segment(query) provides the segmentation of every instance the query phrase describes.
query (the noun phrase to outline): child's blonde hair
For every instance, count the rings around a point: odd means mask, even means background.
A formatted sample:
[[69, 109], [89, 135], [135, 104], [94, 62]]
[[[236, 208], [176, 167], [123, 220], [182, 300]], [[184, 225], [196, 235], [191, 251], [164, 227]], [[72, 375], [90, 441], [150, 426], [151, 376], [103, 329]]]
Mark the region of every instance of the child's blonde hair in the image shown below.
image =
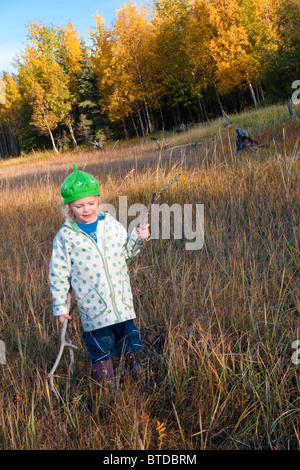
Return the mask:
[[[71, 203], [65, 203], [62, 201], [60, 201], [60, 211], [62, 216], [66, 219], [71, 220], [75, 220], [75, 217], [73, 211], [71, 207]], [[100, 196], [95, 196], [98, 200], [99, 204], [98, 205], [98, 213], [101, 202], [101, 200]]]

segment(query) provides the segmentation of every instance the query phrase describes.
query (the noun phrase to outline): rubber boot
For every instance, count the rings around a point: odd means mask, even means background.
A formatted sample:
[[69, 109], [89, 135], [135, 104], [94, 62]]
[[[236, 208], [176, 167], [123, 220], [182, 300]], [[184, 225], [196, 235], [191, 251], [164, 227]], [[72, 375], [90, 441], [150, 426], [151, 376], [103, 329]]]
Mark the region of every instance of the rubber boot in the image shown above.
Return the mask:
[[126, 374], [128, 370], [128, 372], [131, 377], [136, 378], [142, 371], [142, 367], [137, 363], [135, 359], [135, 355], [132, 353], [128, 353], [124, 355], [123, 364], [123, 369]]
[[113, 366], [112, 359], [107, 359], [109, 360], [105, 360], [94, 362], [92, 362], [92, 369], [98, 383], [102, 385], [106, 382], [110, 390], [114, 390], [115, 380]]

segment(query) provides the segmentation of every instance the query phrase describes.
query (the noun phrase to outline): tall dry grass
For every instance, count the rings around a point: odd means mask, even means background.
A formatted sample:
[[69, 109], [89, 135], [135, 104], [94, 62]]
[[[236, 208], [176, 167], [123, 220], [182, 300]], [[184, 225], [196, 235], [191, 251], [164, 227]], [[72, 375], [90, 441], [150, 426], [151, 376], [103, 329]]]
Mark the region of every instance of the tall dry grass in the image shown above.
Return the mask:
[[[6, 342], [7, 362], [1, 366], [0, 405], [0, 449], [13, 449], [299, 449], [299, 368], [292, 360], [292, 343], [299, 335], [299, 160], [295, 158], [300, 123], [283, 123], [263, 124], [252, 132], [264, 146], [240, 155], [236, 155], [233, 129], [198, 129], [200, 139], [193, 128], [193, 139], [202, 141], [202, 146], [190, 150], [164, 151], [161, 156], [152, 141], [125, 148], [120, 147], [113, 152], [74, 154], [61, 159], [44, 159], [37, 168], [21, 165], [19, 170], [9, 168], [1, 170], [0, 227], [0, 337]], [[119, 195], [128, 195], [128, 206], [134, 202], [147, 203], [154, 191], [180, 171], [182, 176], [163, 196], [160, 202], [186, 204], [205, 204], [205, 245], [200, 251], [186, 251], [183, 240], [153, 240], [148, 243], [138, 274], [131, 271], [137, 318], [144, 342], [139, 358], [144, 368], [144, 376], [136, 383], [126, 379], [115, 397], [103, 392], [94, 381], [81, 335], [81, 323], [75, 312], [70, 328], [72, 340], [80, 349], [75, 353], [77, 380], [75, 393], [71, 386], [68, 353], [64, 353], [55, 378], [62, 399], [59, 404], [49, 389], [46, 378], [58, 352], [60, 327], [52, 315], [48, 278], [48, 268], [53, 239], [62, 221], [58, 212], [59, 188], [73, 161], [98, 177], [106, 201], [117, 207]], [[175, 138], [175, 145], [184, 142], [182, 135]], [[192, 134], [187, 133], [184, 138], [190, 141]], [[262, 123], [266, 116], [261, 112]]]

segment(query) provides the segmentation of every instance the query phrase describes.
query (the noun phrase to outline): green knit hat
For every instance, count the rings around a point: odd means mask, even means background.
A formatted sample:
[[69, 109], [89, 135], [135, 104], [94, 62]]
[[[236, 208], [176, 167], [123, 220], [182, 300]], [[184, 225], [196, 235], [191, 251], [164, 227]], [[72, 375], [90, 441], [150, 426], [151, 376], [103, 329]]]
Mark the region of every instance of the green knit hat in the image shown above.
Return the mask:
[[74, 163], [73, 166], [74, 172], [67, 176], [62, 185], [61, 190], [61, 195], [64, 199], [64, 203], [68, 203], [88, 196], [94, 196], [101, 195], [99, 191], [99, 184], [97, 180], [91, 175], [85, 172], [77, 170], [76, 166]]

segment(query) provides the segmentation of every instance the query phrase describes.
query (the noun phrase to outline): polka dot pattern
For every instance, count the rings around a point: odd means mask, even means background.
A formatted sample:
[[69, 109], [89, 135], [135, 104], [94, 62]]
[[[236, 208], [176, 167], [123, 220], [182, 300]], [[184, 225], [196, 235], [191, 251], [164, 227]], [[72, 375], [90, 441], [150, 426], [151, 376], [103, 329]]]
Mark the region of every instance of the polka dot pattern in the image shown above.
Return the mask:
[[71, 286], [74, 291], [84, 331], [91, 331], [98, 328], [130, 319], [135, 318], [132, 294], [127, 264], [127, 260], [139, 253], [141, 242], [135, 229], [129, 237], [124, 227], [109, 214], [105, 213], [102, 221], [103, 225], [97, 234], [98, 243], [79, 229], [76, 223], [67, 220], [54, 239], [52, 256], [50, 266], [49, 277], [53, 302], [54, 316], [68, 313], [67, 302], [67, 295]]

